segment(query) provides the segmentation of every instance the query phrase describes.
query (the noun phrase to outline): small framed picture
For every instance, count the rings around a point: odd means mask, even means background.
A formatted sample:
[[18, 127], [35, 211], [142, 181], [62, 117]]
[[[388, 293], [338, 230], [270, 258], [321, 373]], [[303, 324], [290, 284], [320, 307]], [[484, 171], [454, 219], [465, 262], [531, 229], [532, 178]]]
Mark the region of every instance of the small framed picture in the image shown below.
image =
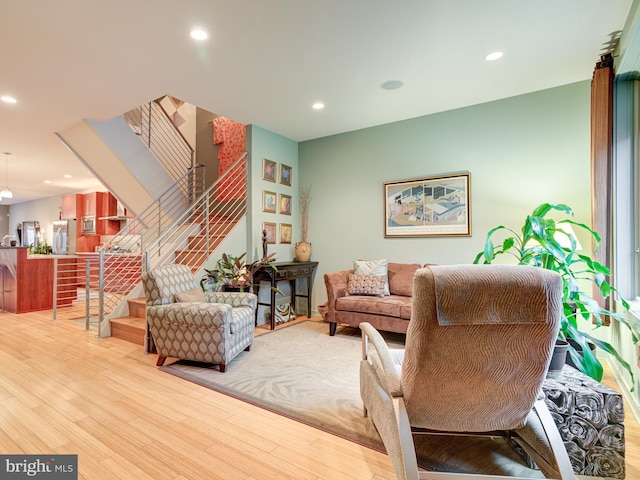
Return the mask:
[[268, 159], [263, 158], [263, 165], [262, 176], [263, 180], [272, 182], [276, 182], [277, 163]]
[[263, 212], [272, 213], [276, 213], [276, 208], [277, 196], [275, 192], [263, 190], [263, 204], [262, 208]]
[[266, 233], [267, 244], [275, 244], [276, 242], [276, 223], [268, 222], [263, 222], [262, 224], [262, 228]]
[[289, 195], [284, 194], [280, 194], [279, 208], [279, 212], [280, 214], [291, 215], [291, 196]]
[[282, 164], [280, 164], [280, 184], [285, 184], [283, 185], [291, 186], [292, 168], [289, 166]]
[[281, 223], [280, 226], [280, 243], [283, 244], [291, 244], [292, 242], [292, 225], [290, 224], [285, 224]]

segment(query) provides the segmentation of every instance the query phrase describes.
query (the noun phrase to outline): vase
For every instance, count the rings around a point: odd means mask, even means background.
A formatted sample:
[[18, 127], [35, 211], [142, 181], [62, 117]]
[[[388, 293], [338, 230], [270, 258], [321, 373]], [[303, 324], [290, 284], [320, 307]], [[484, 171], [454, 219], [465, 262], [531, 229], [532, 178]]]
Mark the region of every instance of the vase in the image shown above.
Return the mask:
[[311, 254], [312, 247], [311, 243], [303, 242], [297, 242], [295, 248], [296, 261], [301, 262], [305, 262], [309, 261]]

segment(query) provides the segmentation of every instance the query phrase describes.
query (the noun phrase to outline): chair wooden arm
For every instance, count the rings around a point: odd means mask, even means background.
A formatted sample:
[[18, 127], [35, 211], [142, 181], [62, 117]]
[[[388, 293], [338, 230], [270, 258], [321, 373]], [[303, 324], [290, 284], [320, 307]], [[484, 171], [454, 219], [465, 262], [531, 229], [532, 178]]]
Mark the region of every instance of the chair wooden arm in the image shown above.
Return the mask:
[[[399, 397], [403, 395], [400, 378], [397, 367], [397, 364], [392, 357], [391, 352], [380, 333], [369, 323], [364, 322], [359, 325], [362, 332], [362, 357], [363, 361], [370, 361], [378, 375], [382, 374], [384, 378], [380, 379], [385, 389], [390, 396], [395, 397]], [[377, 354], [375, 357], [370, 356], [368, 350], [369, 344], [372, 345]]]

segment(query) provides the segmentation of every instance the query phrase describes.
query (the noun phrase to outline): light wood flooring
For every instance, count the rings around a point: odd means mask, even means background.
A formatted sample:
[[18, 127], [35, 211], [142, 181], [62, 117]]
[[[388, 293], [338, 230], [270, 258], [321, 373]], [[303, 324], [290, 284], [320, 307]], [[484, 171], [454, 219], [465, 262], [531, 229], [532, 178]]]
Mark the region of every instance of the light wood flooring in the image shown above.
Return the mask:
[[[193, 480], [394, 480], [394, 476], [388, 459], [385, 455], [162, 372], [155, 367], [156, 355], [144, 355], [140, 346], [114, 338], [96, 339], [96, 330], [85, 331], [83, 322], [59, 319], [52, 322], [50, 312], [18, 315], [0, 312], [0, 453], [37, 453], [78, 454], [80, 479]], [[627, 448], [627, 479], [640, 479], [640, 428], [628, 412], [625, 424]]]

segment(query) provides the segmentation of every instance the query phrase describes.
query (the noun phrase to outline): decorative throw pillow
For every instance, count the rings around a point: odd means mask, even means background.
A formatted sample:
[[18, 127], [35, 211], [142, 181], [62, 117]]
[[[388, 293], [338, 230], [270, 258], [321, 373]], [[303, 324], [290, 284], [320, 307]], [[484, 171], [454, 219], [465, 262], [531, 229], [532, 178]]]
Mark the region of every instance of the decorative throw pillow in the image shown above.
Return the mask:
[[174, 295], [175, 301], [180, 303], [187, 302], [206, 302], [205, 298], [204, 293], [201, 288], [197, 287], [190, 290], [183, 292], [177, 293]]
[[347, 289], [347, 293], [350, 295], [360, 295], [377, 296], [381, 297], [384, 296], [384, 289], [386, 278], [386, 276], [368, 275], [361, 275], [349, 274]]
[[385, 280], [384, 291], [384, 295], [390, 295], [387, 274], [388, 276], [388, 259], [383, 259], [379, 260], [358, 260], [354, 261], [354, 275], [365, 275], [384, 276]]

